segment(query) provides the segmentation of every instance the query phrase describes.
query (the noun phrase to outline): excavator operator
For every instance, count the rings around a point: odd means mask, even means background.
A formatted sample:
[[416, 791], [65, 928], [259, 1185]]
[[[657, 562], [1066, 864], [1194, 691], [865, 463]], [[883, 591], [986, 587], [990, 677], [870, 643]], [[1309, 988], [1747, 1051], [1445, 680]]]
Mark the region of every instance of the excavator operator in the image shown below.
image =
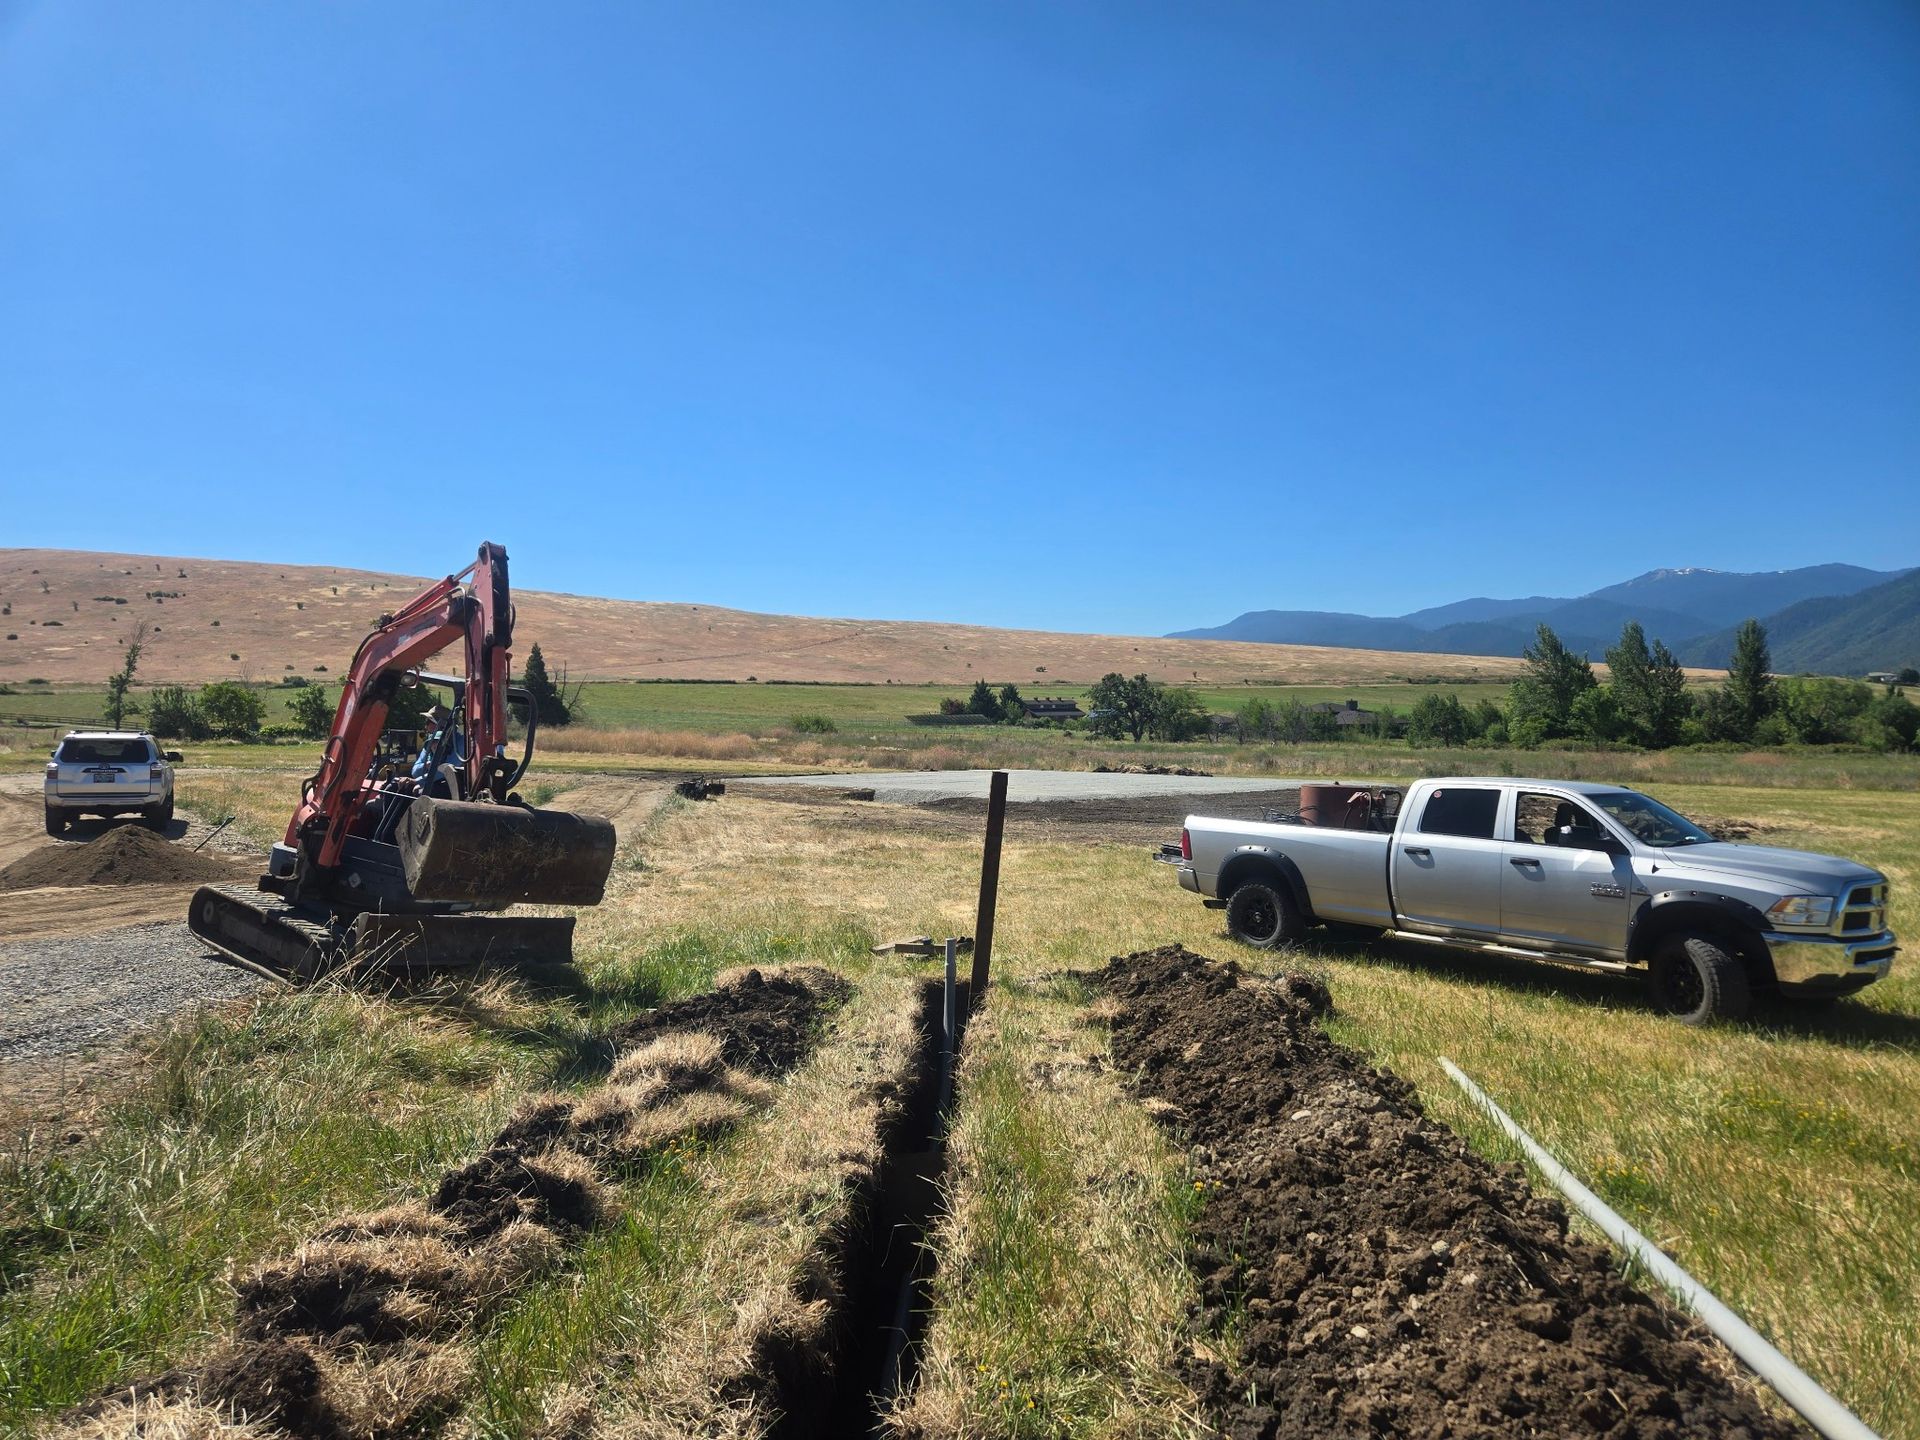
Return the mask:
[[425, 715], [430, 729], [408, 777], [417, 783], [423, 783], [437, 772], [440, 765], [449, 763], [464, 766], [466, 759], [464, 736], [454, 723], [454, 717], [447, 707], [437, 703], [429, 707]]

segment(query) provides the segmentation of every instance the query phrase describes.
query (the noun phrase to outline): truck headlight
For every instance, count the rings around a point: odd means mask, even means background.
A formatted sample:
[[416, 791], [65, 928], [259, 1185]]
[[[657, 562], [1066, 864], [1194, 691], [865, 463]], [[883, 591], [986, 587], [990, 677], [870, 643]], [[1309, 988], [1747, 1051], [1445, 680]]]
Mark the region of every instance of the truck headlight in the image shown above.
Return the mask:
[[1797, 895], [1783, 898], [1771, 906], [1767, 912], [1769, 920], [1777, 927], [1794, 929], [1826, 929], [1831, 921], [1834, 904], [1834, 898], [1827, 896]]

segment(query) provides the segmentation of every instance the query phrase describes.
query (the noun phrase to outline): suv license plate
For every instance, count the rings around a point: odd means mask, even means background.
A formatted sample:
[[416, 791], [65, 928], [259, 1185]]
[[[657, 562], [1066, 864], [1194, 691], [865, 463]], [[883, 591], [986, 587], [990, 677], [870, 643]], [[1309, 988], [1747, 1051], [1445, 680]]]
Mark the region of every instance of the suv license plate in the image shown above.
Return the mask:
[[93, 772], [91, 776], [92, 782], [98, 784], [112, 784], [118, 782], [119, 776], [113, 773]]

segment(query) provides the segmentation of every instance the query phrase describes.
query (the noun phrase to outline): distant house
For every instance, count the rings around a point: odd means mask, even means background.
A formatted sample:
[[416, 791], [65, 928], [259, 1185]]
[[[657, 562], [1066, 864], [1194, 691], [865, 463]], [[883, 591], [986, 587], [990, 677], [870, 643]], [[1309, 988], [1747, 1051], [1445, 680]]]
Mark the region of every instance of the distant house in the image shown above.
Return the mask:
[[1083, 713], [1077, 702], [1069, 698], [1043, 697], [1023, 701], [1025, 712], [1029, 719], [1075, 720], [1083, 718]]
[[1898, 672], [1890, 671], [1880, 671], [1878, 672], [1869, 672], [1865, 677], [1868, 683], [1883, 684], [1894, 684], [1898, 677]]
[[1320, 702], [1304, 707], [1308, 713], [1333, 715], [1338, 726], [1345, 727], [1374, 725], [1378, 712], [1362, 709], [1355, 700], [1349, 699], [1343, 705], [1332, 702]]

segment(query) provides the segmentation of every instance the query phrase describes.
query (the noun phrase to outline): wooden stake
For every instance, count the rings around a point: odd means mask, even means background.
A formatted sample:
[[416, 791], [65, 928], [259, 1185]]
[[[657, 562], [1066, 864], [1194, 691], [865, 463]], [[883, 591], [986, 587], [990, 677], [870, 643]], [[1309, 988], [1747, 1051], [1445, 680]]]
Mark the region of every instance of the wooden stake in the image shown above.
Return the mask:
[[988, 988], [997, 899], [1002, 839], [1007, 799], [1008, 775], [1003, 771], [994, 771], [991, 777], [970, 985], [970, 1011], [980, 1007]]

